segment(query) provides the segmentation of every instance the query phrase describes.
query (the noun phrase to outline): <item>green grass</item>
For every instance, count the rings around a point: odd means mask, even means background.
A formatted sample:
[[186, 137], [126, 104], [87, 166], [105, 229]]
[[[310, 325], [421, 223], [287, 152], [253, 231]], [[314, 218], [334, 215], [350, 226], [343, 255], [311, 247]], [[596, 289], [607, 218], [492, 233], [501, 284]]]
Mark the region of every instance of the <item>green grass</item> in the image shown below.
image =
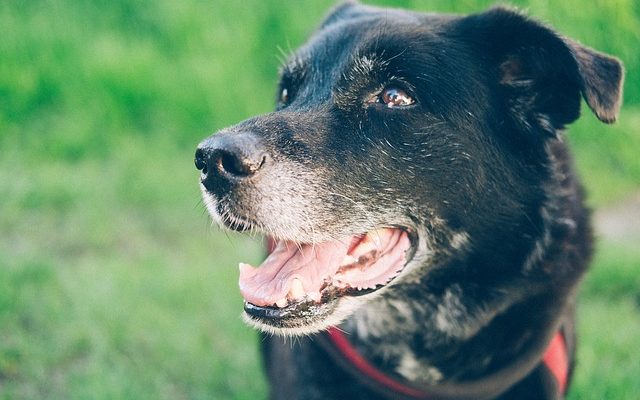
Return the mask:
[[[31, 0], [0, 2], [0, 399], [244, 399], [265, 398], [265, 385], [259, 363], [255, 333], [240, 322], [241, 301], [237, 288], [237, 261], [259, 261], [261, 245], [258, 241], [212, 229], [199, 197], [192, 153], [198, 141], [215, 130], [272, 108], [279, 50], [297, 47], [334, 1], [253, 1]], [[603, 207], [640, 190], [640, 82], [634, 75], [639, 70], [640, 4], [632, 0], [602, 1], [586, 4], [573, 0], [513, 2], [586, 44], [617, 55], [625, 61], [628, 72], [621, 123], [607, 128], [587, 113], [568, 133], [594, 207]], [[582, 294], [580, 312], [580, 360], [572, 399], [627, 399], [639, 392], [640, 361], [640, 254], [632, 239], [623, 243], [602, 242]], [[426, 10], [466, 12], [484, 9], [490, 1], [398, 1], [393, 4]]]

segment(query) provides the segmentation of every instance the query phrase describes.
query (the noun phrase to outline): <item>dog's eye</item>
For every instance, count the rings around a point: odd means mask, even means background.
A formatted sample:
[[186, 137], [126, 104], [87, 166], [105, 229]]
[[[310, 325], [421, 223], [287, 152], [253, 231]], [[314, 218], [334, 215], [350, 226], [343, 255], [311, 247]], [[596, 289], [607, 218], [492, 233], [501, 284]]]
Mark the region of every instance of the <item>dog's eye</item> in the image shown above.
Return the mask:
[[381, 103], [385, 104], [388, 107], [407, 106], [415, 103], [415, 100], [407, 94], [404, 90], [393, 87], [391, 87], [383, 90], [379, 97]]
[[287, 104], [289, 100], [289, 92], [287, 88], [283, 88], [280, 94], [280, 99], [279, 99], [282, 104]]
[[384, 89], [377, 97], [376, 102], [381, 103], [385, 105], [390, 108], [395, 107], [399, 107], [408, 106], [414, 104], [416, 101], [403, 90], [395, 87], [390, 87]]

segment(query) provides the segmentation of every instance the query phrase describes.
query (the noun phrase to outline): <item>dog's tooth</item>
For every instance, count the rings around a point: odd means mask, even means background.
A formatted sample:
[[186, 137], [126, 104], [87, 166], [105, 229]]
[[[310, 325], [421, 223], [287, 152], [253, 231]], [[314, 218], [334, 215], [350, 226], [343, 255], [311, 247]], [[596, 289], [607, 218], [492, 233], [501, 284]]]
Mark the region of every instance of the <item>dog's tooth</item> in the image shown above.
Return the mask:
[[358, 259], [350, 255], [345, 255], [345, 256], [340, 264], [340, 266], [344, 266], [354, 264], [358, 262]]
[[379, 228], [374, 230], [373, 230], [368, 233], [370, 235], [377, 236], [375, 237], [383, 236], [388, 234], [389, 228]]
[[321, 300], [321, 294], [319, 291], [315, 291], [313, 292], [307, 293], [307, 296], [312, 300], [316, 302], [320, 302]]
[[356, 263], [359, 257], [365, 254], [378, 249], [378, 247], [375, 242], [367, 238], [355, 247], [351, 253], [353, 258]]
[[288, 303], [287, 299], [286, 298], [282, 298], [275, 302], [277, 307], [282, 308], [286, 307]]
[[301, 280], [295, 277], [292, 281], [290, 289], [288, 294], [290, 299], [297, 300], [303, 298], [306, 294]]
[[381, 228], [368, 232], [365, 238], [365, 241], [369, 242], [373, 242], [376, 246], [380, 246], [383, 241], [383, 237], [384, 238], [389, 235], [389, 229], [385, 228]]
[[249, 264], [240, 262], [239, 265], [239, 269], [241, 277], [242, 276], [251, 275], [258, 269]]
[[381, 228], [368, 232], [361, 242], [351, 251], [351, 255], [355, 257], [356, 259], [363, 255], [373, 251], [379, 250], [382, 246], [384, 242], [389, 235], [390, 231], [388, 228]]

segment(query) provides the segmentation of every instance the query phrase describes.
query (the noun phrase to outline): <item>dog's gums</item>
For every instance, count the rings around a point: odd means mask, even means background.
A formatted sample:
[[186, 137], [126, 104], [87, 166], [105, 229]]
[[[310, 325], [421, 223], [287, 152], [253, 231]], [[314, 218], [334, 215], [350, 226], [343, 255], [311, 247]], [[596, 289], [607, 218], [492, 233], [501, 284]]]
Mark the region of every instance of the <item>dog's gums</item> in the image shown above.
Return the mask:
[[361, 235], [355, 235], [344, 239], [314, 244], [304, 244], [281, 240], [276, 242], [270, 254], [258, 269], [241, 262], [239, 284], [241, 293], [253, 311], [256, 307], [291, 308], [291, 305], [301, 305], [309, 303], [325, 303], [337, 297], [365, 293], [384, 286], [400, 272], [406, 263], [411, 247], [411, 241], [407, 232], [398, 228], [383, 228]]

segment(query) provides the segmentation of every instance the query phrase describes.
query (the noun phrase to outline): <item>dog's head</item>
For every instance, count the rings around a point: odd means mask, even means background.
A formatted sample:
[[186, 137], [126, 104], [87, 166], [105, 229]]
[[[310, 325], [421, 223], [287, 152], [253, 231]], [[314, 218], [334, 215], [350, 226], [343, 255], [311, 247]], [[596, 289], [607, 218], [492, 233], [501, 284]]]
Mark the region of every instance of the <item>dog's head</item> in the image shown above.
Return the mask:
[[517, 13], [502, 7], [466, 17], [416, 13], [370, 7], [348, 2], [333, 10], [313, 36], [283, 65], [276, 110], [229, 127], [201, 142], [196, 153], [196, 167], [201, 170], [201, 186], [205, 202], [213, 218], [230, 229], [261, 231], [271, 240], [271, 254], [259, 269], [241, 263], [240, 289], [245, 299], [245, 318], [262, 329], [285, 334], [310, 333], [332, 325], [392, 286], [413, 282], [451, 260], [472, 256], [481, 259], [488, 248], [501, 256], [483, 264], [495, 268], [482, 273], [503, 273], [508, 268], [517, 268], [532, 241], [507, 240], [515, 235], [536, 239], [542, 222], [539, 207], [545, 195], [541, 187], [549, 175], [546, 143], [557, 139], [558, 131], [579, 117], [581, 95], [600, 120], [611, 123], [618, 113], [623, 72], [619, 61], [586, 48]]

